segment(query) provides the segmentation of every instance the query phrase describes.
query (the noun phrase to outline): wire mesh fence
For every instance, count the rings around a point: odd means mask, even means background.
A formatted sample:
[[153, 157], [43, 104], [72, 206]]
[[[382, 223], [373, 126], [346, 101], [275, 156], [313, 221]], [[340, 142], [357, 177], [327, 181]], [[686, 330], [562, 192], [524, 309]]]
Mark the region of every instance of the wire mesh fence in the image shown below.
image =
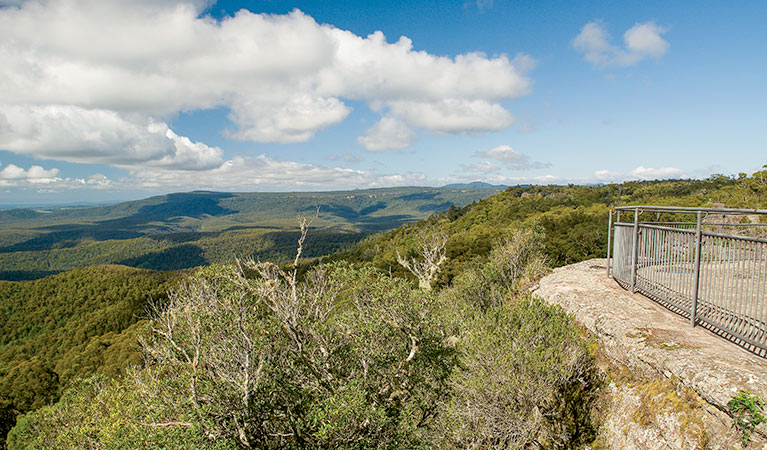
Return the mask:
[[[640, 292], [678, 313], [690, 318], [692, 326], [701, 325], [763, 356], [767, 356], [767, 244], [766, 210], [750, 210], [633, 206], [616, 208], [618, 218], [614, 224], [610, 213], [610, 237], [612, 244], [608, 243], [608, 271], [619, 284], [633, 292]], [[633, 222], [621, 221], [621, 213], [632, 218]]]

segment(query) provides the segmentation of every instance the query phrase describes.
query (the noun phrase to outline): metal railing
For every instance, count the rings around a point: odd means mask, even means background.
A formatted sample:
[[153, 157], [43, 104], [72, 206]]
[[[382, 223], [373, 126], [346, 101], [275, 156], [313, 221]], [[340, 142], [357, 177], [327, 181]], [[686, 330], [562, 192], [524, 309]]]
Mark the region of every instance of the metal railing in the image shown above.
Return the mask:
[[[608, 230], [607, 273], [626, 289], [644, 294], [677, 313], [689, 318], [692, 326], [701, 325], [763, 356], [767, 356], [767, 222], [767, 210], [641, 206], [616, 207], [617, 218], [613, 223], [613, 211], [610, 211]], [[631, 222], [621, 220], [621, 212], [631, 217]]]

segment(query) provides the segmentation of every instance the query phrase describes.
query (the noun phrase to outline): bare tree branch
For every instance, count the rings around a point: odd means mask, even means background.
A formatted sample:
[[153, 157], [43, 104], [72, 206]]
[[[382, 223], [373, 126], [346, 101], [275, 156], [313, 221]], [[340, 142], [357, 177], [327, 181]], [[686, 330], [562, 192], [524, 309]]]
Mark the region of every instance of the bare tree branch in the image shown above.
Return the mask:
[[436, 230], [419, 232], [417, 237], [421, 259], [419, 260], [414, 257], [409, 259], [400, 255], [398, 251], [396, 252], [398, 263], [410, 271], [418, 279], [420, 288], [426, 291], [431, 291], [432, 287], [431, 283], [438, 272], [441, 266], [446, 260], [445, 247], [447, 240], [447, 235], [436, 231]]

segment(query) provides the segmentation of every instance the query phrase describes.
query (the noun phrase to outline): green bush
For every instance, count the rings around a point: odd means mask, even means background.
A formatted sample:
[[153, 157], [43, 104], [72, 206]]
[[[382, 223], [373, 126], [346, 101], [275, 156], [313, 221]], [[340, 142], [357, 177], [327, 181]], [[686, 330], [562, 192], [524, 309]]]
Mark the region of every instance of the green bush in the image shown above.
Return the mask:
[[592, 423], [591, 411], [601, 380], [592, 355], [587, 349], [571, 319], [557, 307], [551, 306], [539, 299], [527, 297], [508, 305], [493, 307], [475, 318], [460, 342], [461, 369], [451, 377], [453, 399], [445, 405], [443, 429], [448, 430], [441, 447], [514, 449], [529, 448], [574, 448], [595, 438], [596, 424]]
[[541, 250], [542, 234], [534, 230], [517, 230], [506, 240], [492, 249], [487, 259], [457, 277], [453, 287], [443, 290], [440, 297], [445, 322], [449, 324], [460, 354], [460, 369], [451, 375], [452, 398], [442, 406], [440, 433], [435, 436], [436, 446], [454, 448], [574, 448], [593, 440], [597, 426], [592, 419], [591, 411], [601, 383], [601, 377], [594, 360], [572, 319], [559, 308], [532, 297], [522, 287], [543, 274], [545, 267]]
[[[545, 238], [540, 229], [535, 226], [531, 229], [519, 229], [513, 231], [497, 245], [492, 248], [487, 257], [481, 258], [454, 279], [453, 286], [442, 293], [452, 305], [463, 305], [483, 311], [489, 308], [501, 306], [521, 291], [525, 284], [538, 278], [546, 272], [546, 258], [542, 250]], [[471, 312], [462, 312], [471, 316]]]
[[176, 426], [168, 417], [168, 407], [151, 397], [140, 395], [144, 380], [137, 378], [127, 378], [121, 382], [100, 373], [87, 379], [75, 381], [57, 403], [19, 417], [17, 424], [8, 435], [8, 449], [19, 450], [42, 450], [119, 449], [196, 448], [219, 449], [232, 448], [231, 443], [221, 442], [215, 444], [205, 437], [200, 426], [187, 421], [188, 417], [182, 417]]

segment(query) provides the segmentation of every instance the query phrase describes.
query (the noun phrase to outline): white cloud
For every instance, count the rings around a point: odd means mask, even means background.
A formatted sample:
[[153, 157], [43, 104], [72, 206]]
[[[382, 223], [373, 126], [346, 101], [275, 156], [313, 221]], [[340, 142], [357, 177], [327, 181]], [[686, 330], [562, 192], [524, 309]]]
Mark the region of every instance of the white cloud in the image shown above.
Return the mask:
[[369, 151], [394, 150], [400, 150], [406, 148], [415, 140], [415, 132], [401, 121], [395, 118], [386, 116], [384, 117], [372, 127], [366, 131], [366, 135], [358, 138], [357, 142]]
[[[28, 170], [13, 164], [9, 164], [0, 170], [0, 187], [18, 189], [30, 189], [37, 190], [41, 192], [54, 192], [65, 190], [84, 188], [105, 189], [113, 186], [113, 182], [103, 174], [95, 174], [82, 178], [59, 177], [59, 169], [55, 168], [50, 169], [46, 169], [41, 166], [35, 165], [30, 166]], [[135, 187], [132, 183], [126, 187]]]
[[100, 188], [110, 187], [113, 183], [109, 178], [102, 174], [93, 174], [85, 178], [80, 178], [76, 179], [79, 183], [84, 185], [102, 187]]
[[28, 169], [26, 170], [13, 164], [9, 164], [0, 171], [0, 179], [7, 180], [23, 180], [35, 183], [43, 183], [55, 181], [58, 177], [59, 170], [55, 168], [47, 170], [38, 165], [33, 165]]
[[160, 159], [156, 161], [149, 161], [147, 165], [154, 165], [167, 166], [179, 169], [202, 170], [213, 168], [222, 163], [222, 157], [223, 151], [216, 147], [210, 147], [200, 142], [193, 142], [188, 138], [184, 136], [179, 136], [171, 130], [164, 123], [160, 124], [149, 123], [148, 131], [155, 133], [159, 132], [164, 134], [167, 139], [172, 142], [173, 149], [171, 153], [165, 155]]
[[345, 120], [352, 110], [343, 101], [361, 101], [378, 109], [385, 118], [399, 120], [407, 126], [443, 133], [481, 132], [506, 128], [513, 119], [501, 102], [528, 93], [532, 84], [526, 74], [535, 64], [527, 55], [490, 57], [476, 52], [448, 58], [414, 50], [408, 37], [389, 44], [380, 31], [365, 37], [318, 22], [298, 10], [286, 15], [255, 14], [244, 10], [219, 21], [199, 14], [210, 2], [99, 0], [42, 0], [0, 10], [0, 149], [69, 161], [102, 163], [126, 166], [161, 165], [203, 169], [219, 163], [220, 150], [185, 141], [183, 137], [147, 130], [148, 122], [164, 123], [179, 112], [222, 107], [230, 109], [234, 127], [227, 136], [241, 140], [285, 143], [309, 141], [317, 132]]
[[105, 176], [101, 174], [95, 174], [85, 178], [63, 178], [59, 176], [60, 171], [56, 168], [46, 169], [38, 165], [33, 165], [26, 169], [12, 164], [8, 164], [0, 170], [0, 187], [9, 188], [27, 188], [38, 189], [44, 185], [46, 190], [52, 192], [58, 190], [85, 187], [102, 188], [110, 186], [112, 182]]
[[245, 157], [237, 156], [210, 170], [191, 173], [187, 170], [175, 170], [163, 168], [150, 168], [131, 171], [129, 182], [136, 187], [147, 189], [161, 188], [166, 189], [217, 189], [240, 190], [270, 188], [308, 190], [322, 189], [370, 187], [413, 184], [426, 179], [422, 174], [393, 175], [387, 174], [377, 174], [362, 170], [328, 167], [291, 161], [276, 160], [265, 155], [254, 157]]
[[600, 63], [605, 58], [605, 54], [612, 52], [614, 49], [608, 42], [608, 36], [604, 26], [597, 22], [590, 22], [583, 26], [583, 27], [578, 35], [574, 39], [572, 43], [573, 47], [578, 51], [584, 53], [587, 59], [594, 63]]
[[531, 160], [530, 157], [518, 151], [507, 145], [501, 145], [483, 152], [478, 152], [475, 156], [496, 160], [502, 162], [506, 168], [517, 170], [525, 170], [546, 168], [551, 166], [552, 164]]
[[674, 179], [687, 178], [690, 176], [682, 169], [670, 167], [652, 168], [641, 166], [627, 172], [618, 172], [606, 170], [598, 170], [594, 172], [594, 178], [600, 182], [618, 182], [636, 180], [651, 180]]
[[191, 142], [188, 138], [176, 135], [165, 123], [157, 123], [141, 115], [122, 115], [113, 111], [101, 109], [89, 109], [68, 105], [0, 105], [0, 148], [20, 153], [32, 154], [41, 158], [50, 158], [75, 162], [111, 164], [122, 167], [150, 165], [171, 166], [188, 169], [206, 169], [221, 164], [222, 149], [208, 147], [204, 144]]
[[677, 168], [670, 167], [654, 168], [648, 168], [643, 166], [639, 166], [628, 173], [630, 176], [645, 180], [654, 179], [675, 179], [684, 177], [686, 174], [684, 170]]
[[252, 100], [241, 100], [232, 105], [233, 111], [230, 117], [235, 123], [248, 125], [229, 135], [235, 139], [262, 142], [294, 143], [307, 141], [318, 131], [343, 121], [352, 110], [336, 98], [313, 97], [309, 95], [303, 94], [284, 100], [284, 103], [270, 105], [261, 103], [258, 99]]
[[605, 25], [599, 21], [593, 21], [586, 24], [572, 42], [573, 47], [579, 52], [583, 53], [586, 59], [598, 67], [617, 66], [628, 66], [633, 65], [648, 57], [658, 58], [664, 55], [669, 48], [669, 44], [660, 36], [669, 30], [650, 22], [638, 23], [624, 33], [624, 48], [611, 44]]
[[646, 54], [656, 58], [662, 56], [669, 49], [669, 44], [660, 37], [668, 30], [648, 21], [647, 23], [637, 24], [633, 27], [625, 32], [624, 37], [627, 49], [632, 52], [639, 54]]
[[422, 102], [406, 100], [397, 100], [388, 103], [394, 115], [413, 125], [438, 132], [449, 133], [496, 131], [508, 127], [513, 121], [511, 114], [499, 104], [482, 100], [468, 100], [449, 98], [444, 100], [429, 102]]

